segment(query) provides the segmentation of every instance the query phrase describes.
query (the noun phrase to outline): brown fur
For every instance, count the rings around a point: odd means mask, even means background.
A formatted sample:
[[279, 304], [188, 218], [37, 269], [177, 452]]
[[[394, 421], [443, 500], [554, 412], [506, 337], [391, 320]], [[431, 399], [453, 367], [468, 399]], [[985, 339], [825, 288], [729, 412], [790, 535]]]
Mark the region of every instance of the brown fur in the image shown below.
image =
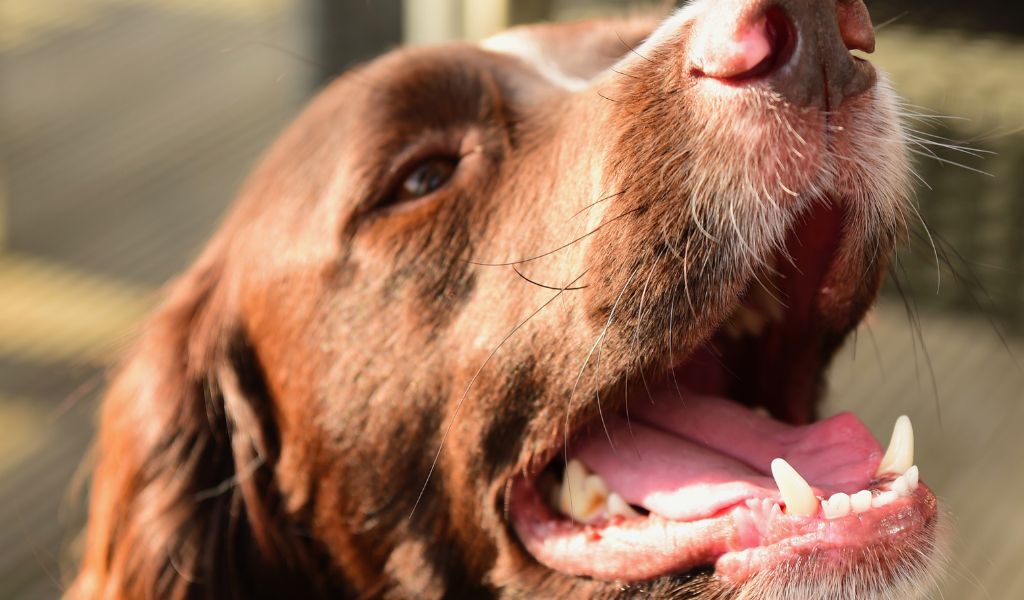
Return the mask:
[[[664, 367], [688, 353], [727, 316], [758, 262], [781, 243], [764, 221], [794, 222], [798, 207], [737, 205], [734, 228], [713, 220], [717, 208], [693, 188], [694, 170], [710, 168], [700, 161], [701, 106], [665, 49], [633, 58], [626, 73], [602, 76], [597, 93], [573, 94], [549, 82], [523, 61], [465, 45], [398, 51], [346, 75], [324, 92], [281, 139], [244, 189], [236, 208], [198, 262], [176, 282], [116, 375], [105, 400], [85, 555], [70, 598], [464, 597], [613, 597], [645, 592], [712, 597], [714, 579], [701, 572], [632, 587], [572, 578], [540, 567], [520, 546], [503, 516], [506, 485], [518, 473], [543, 466], [571, 428], [597, 414], [599, 392], [616, 389], [632, 373]], [[899, 225], [880, 208], [858, 206], [833, 182], [852, 223], [840, 245], [845, 275], [834, 283], [831, 314], [844, 314], [798, 357], [815, 374], [872, 299]], [[403, 153], [424, 142], [464, 156], [452, 183], [427, 202], [387, 209], [373, 206]], [[633, 21], [629, 26], [595, 22], [567, 58], [567, 71], [587, 78], [623, 58], [654, 25]], [[798, 383], [808, 404], [819, 393], [820, 377]], [[595, 65], [585, 58], [613, 54]]]

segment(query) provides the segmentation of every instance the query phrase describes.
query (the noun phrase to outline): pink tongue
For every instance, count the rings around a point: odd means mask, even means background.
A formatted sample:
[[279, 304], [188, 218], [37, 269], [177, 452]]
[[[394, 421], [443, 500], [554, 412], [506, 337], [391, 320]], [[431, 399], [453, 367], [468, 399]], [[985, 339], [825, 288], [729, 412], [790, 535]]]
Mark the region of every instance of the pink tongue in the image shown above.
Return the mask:
[[642, 402], [630, 407], [630, 423], [624, 418], [609, 419], [607, 435], [599, 425], [570, 452], [601, 477], [630, 504], [639, 505], [667, 519], [689, 521], [709, 517], [720, 511], [751, 498], [778, 498], [778, 491], [770, 475], [771, 460], [784, 457], [824, 498], [838, 492], [852, 493], [868, 487], [882, 457], [882, 448], [863, 424], [852, 414], [844, 413], [807, 426], [791, 426], [764, 416], [724, 398], [686, 394], [682, 400], [674, 395], [661, 397], [656, 404]]

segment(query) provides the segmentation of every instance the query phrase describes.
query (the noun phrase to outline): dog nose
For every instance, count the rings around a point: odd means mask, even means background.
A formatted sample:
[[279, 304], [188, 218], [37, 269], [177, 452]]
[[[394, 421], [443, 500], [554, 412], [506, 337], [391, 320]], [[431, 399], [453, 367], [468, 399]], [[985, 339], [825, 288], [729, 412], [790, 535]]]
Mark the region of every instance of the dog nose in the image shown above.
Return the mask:
[[690, 39], [688, 67], [693, 74], [741, 86], [764, 80], [788, 101], [799, 106], [813, 106], [828, 110], [838, 106], [843, 100], [868, 90], [874, 82], [874, 72], [867, 63], [851, 55], [851, 50], [873, 53], [876, 38], [864, 0], [717, 0], [695, 19]]

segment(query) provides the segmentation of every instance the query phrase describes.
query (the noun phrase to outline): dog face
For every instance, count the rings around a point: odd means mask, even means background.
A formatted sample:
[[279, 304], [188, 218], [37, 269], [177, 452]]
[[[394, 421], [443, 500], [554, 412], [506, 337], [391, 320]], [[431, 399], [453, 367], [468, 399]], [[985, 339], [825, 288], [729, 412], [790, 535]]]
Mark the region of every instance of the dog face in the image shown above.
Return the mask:
[[904, 227], [909, 168], [892, 93], [871, 65], [850, 55], [875, 43], [861, 0], [732, 1], [695, 3], [663, 20], [601, 21], [515, 30], [478, 44], [400, 50], [345, 75], [320, 95], [271, 151], [202, 258], [178, 281], [117, 377], [106, 400], [85, 561], [72, 593], [85, 597], [257, 597], [290, 594], [418, 597], [690, 594], [696, 597], [882, 596], [919, 590], [934, 552], [936, 505], [899, 442], [888, 455], [852, 415], [814, 422], [827, 361], [875, 298], [889, 253]]

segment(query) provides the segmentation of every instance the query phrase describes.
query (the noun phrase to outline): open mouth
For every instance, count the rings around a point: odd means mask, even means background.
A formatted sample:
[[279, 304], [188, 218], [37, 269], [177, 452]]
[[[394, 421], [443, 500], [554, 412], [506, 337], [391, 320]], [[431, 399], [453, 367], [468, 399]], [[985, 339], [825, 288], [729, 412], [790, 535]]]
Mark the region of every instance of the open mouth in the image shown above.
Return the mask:
[[623, 387], [617, 412], [589, 423], [571, 434], [567, 452], [559, 450], [541, 473], [515, 480], [508, 505], [512, 523], [526, 549], [544, 566], [573, 575], [632, 582], [712, 568], [724, 582], [739, 584], [759, 574], [811, 563], [819, 574], [867, 573], [876, 578], [894, 577], [928, 557], [937, 515], [935, 497], [920, 480], [913, 456], [913, 434], [909, 420], [901, 416], [886, 451], [856, 416], [846, 413], [816, 422], [815, 412], [828, 359], [845, 334], [826, 331], [816, 307], [836, 258], [843, 231], [843, 210], [822, 203], [791, 232], [785, 253], [759, 271], [731, 315], [699, 349], [668, 372], [650, 374], [644, 384]]

